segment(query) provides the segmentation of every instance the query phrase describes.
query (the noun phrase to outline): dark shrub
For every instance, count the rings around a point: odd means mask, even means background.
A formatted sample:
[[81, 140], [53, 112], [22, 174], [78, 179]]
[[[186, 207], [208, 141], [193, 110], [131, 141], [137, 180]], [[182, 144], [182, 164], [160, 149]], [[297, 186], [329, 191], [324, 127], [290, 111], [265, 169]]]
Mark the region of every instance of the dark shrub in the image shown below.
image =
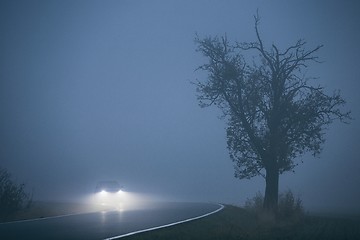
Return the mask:
[[279, 195], [278, 210], [278, 217], [283, 220], [299, 220], [303, 217], [304, 213], [304, 209], [302, 204], [302, 200], [299, 197], [295, 198], [291, 190], [288, 190], [283, 193]]
[[5, 218], [10, 215], [20, 210], [30, 207], [32, 201], [32, 197], [27, 193], [25, 191], [25, 184], [18, 184], [13, 181], [10, 174], [6, 169], [0, 168], [0, 218]]
[[245, 209], [252, 211], [254, 211], [258, 213], [262, 211], [263, 207], [263, 203], [264, 199], [263, 195], [259, 192], [258, 191], [254, 197], [249, 199], [249, 197], [245, 202]]
[[[287, 190], [279, 195], [278, 203], [278, 207], [277, 218], [280, 221], [297, 222], [301, 220], [304, 215], [304, 210], [301, 199], [299, 197], [295, 198], [291, 190]], [[267, 216], [263, 208], [264, 197], [259, 191], [253, 198], [247, 199], [244, 206], [247, 210], [255, 212], [257, 214], [258, 218], [262, 219]]]

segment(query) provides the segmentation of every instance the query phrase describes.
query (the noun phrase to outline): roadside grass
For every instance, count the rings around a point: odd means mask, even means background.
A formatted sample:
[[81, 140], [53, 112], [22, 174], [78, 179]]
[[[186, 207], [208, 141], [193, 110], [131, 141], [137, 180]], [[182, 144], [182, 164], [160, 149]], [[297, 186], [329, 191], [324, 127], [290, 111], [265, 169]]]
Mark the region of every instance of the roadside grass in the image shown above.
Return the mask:
[[360, 239], [360, 219], [333, 218], [331, 217], [319, 217], [306, 215], [302, 221], [295, 224], [291, 223], [282, 222], [278, 224], [268, 224], [258, 221], [256, 214], [242, 208], [228, 205], [221, 211], [215, 214], [205, 218], [170, 227], [129, 236], [124, 239], [131, 240], [144, 240], [155, 239], [160, 240], [164, 239], [181, 240], [188, 240], [192, 239], [201, 240], [223, 240], [241, 240], [246, 239], [251, 240], [274, 239], [302, 239], [306, 240], [311, 239], [341, 240]]

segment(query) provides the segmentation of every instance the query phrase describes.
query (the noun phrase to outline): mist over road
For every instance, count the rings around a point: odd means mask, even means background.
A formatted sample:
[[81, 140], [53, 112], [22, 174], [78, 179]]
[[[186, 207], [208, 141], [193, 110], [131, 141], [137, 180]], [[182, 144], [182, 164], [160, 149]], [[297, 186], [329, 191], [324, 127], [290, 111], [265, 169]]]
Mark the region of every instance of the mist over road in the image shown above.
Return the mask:
[[0, 224], [0, 239], [90, 239], [104, 239], [126, 234], [132, 232], [169, 224], [200, 216], [214, 211], [220, 208], [219, 204], [203, 203], [152, 203], [141, 209], [135, 210], [110, 211], [81, 214], [41, 219]]

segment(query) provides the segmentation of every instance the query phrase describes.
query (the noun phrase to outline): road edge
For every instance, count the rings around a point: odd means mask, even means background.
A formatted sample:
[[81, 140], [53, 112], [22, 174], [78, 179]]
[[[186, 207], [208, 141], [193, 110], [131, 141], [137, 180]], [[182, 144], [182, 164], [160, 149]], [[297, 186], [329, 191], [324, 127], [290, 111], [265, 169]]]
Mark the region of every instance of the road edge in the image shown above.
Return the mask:
[[180, 224], [192, 221], [203, 218], [216, 213], [224, 209], [225, 207], [225, 206], [221, 204], [216, 204], [219, 205], [219, 208], [209, 213], [204, 214], [200, 216], [191, 218], [176, 222], [163, 225], [155, 227], [145, 229], [132, 232], [124, 234], [111, 237], [103, 239], [104, 240], [113, 240], [118, 239], [129, 236], [145, 232], [147, 232], [164, 228], [169, 227]]

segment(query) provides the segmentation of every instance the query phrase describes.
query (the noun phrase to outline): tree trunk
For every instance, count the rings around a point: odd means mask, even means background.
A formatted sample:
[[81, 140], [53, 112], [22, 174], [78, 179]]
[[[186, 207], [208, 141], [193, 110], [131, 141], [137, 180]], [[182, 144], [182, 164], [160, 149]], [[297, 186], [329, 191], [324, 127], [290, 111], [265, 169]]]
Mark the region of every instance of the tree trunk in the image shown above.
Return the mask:
[[270, 167], [270, 168], [266, 170], [266, 184], [264, 202], [263, 206], [265, 210], [272, 214], [276, 215], [277, 211], [278, 204], [279, 180], [279, 172], [277, 168], [275, 167]]

